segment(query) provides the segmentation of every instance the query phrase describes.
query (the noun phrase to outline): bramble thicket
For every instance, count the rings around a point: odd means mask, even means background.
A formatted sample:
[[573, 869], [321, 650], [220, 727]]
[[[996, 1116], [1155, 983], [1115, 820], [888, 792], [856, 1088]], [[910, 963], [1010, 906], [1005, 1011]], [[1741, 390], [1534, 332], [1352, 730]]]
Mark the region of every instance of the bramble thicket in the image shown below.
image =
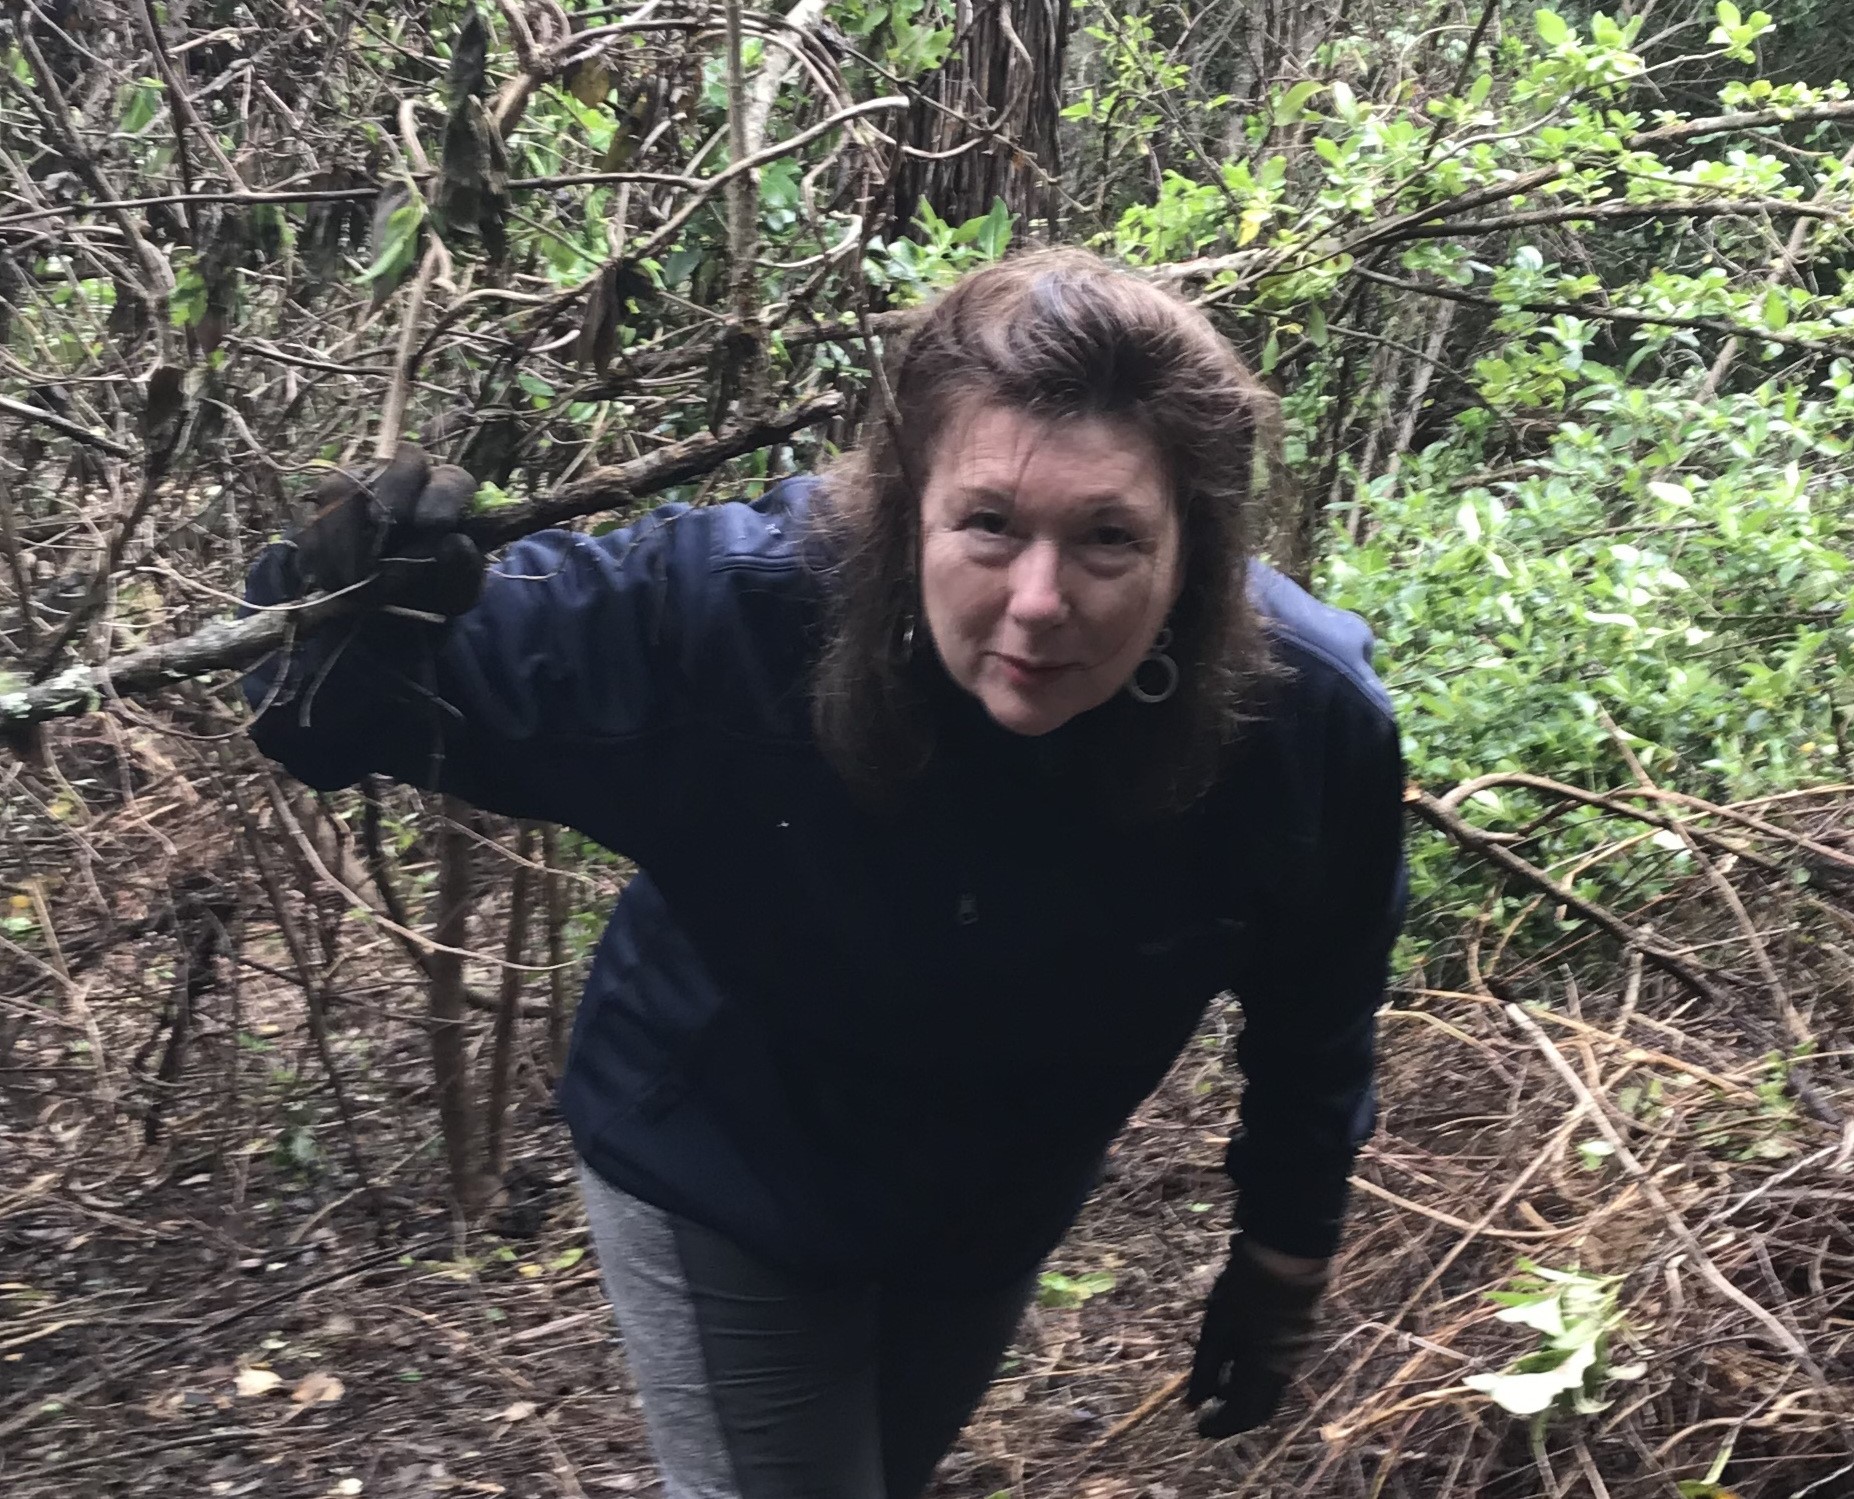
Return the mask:
[[1849, 491], [1854, 445], [1854, 32], [1830, 0], [1753, 11], [1721, 0], [1546, 9], [1488, 1], [800, 0], [777, 12], [724, 1], [21, 0], [0, 17], [0, 1235], [0, 1477], [10, 1493], [644, 1493], [651, 1468], [606, 1327], [547, 1087], [560, 1065], [579, 968], [628, 866], [565, 830], [514, 825], [384, 782], [318, 796], [273, 773], [242, 736], [241, 667], [366, 605], [350, 597], [234, 622], [243, 570], [320, 476], [415, 436], [480, 481], [469, 529], [490, 547], [550, 523], [605, 529], [664, 499], [731, 499], [818, 462], [883, 415], [880, 359], [938, 287], [1024, 244], [1089, 244], [1203, 306], [1279, 397], [1278, 454], [1258, 476], [1270, 558], [1371, 623], [1405, 730], [1414, 904], [1385, 1018], [1382, 1130], [1363, 1156], [1322, 1354], [1276, 1426], [1213, 1448], [1190, 1440], [1169, 1399], [1225, 1220], [1215, 1148], [1229, 1126], [1239, 1006], [1223, 1004], [1118, 1145], [1096, 1203], [1044, 1276], [1041, 1302], [937, 1492], [1002, 1495], [1839, 1496], [1854, 1494], [1854, 710]]

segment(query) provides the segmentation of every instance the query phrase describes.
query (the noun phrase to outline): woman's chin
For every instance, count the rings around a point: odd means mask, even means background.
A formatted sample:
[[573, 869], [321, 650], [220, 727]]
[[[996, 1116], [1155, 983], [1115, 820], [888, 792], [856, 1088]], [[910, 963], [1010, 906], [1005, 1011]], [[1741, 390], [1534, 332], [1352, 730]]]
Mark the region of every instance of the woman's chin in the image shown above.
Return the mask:
[[1027, 737], [1037, 737], [1054, 731], [1074, 717], [1079, 710], [1075, 705], [1035, 694], [1000, 687], [989, 689], [981, 694], [980, 701], [993, 721], [1010, 732]]

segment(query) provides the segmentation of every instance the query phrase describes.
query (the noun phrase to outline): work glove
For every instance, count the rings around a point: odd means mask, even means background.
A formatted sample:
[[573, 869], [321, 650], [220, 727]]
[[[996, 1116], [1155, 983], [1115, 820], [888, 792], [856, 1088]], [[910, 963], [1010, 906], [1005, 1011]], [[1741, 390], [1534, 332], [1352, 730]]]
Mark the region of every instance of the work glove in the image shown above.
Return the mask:
[[401, 442], [390, 462], [357, 475], [343, 470], [324, 479], [309, 496], [310, 515], [293, 534], [293, 561], [299, 584], [336, 592], [378, 577], [383, 598], [394, 607], [447, 618], [469, 609], [480, 595], [486, 565], [476, 543], [456, 528], [478, 487], [469, 472], [452, 464], [434, 467], [418, 444]]
[[1229, 1261], [1209, 1293], [1186, 1395], [1187, 1405], [1199, 1411], [1197, 1429], [1205, 1438], [1222, 1438], [1263, 1425], [1275, 1414], [1286, 1388], [1314, 1346], [1315, 1308], [1328, 1283], [1325, 1271], [1289, 1280], [1263, 1267], [1250, 1252], [1241, 1233], [1232, 1237]]

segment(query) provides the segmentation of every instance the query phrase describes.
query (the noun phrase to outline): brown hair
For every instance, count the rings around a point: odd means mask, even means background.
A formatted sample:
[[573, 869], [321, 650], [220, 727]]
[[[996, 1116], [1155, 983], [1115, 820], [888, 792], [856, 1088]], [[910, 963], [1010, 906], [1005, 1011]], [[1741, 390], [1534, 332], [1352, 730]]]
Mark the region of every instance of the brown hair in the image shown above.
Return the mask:
[[1105, 714], [1095, 777], [1112, 817], [1135, 820], [1187, 808], [1211, 785], [1250, 684], [1266, 669], [1266, 650], [1244, 586], [1259, 435], [1272, 430], [1273, 402], [1200, 310], [1083, 250], [1037, 251], [971, 272], [931, 306], [892, 364], [893, 412], [872, 421], [865, 442], [833, 466], [820, 499], [820, 531], [828, 560], [828, 635], [813, 681], [813, 723], [823, 750], [853, 787], [879, 798], [891, 795], [930, 763], [937, 741], [930, 642], [916, 639], [921, 488], [933, 446], [952, 417], [969, 402], [992, 403], [1046, 419], [1105, 416], [1131, 423], [1165, 456], [1180, 523], [1185, 578], [1168, 626], [1181, 682], [1169, 701]]

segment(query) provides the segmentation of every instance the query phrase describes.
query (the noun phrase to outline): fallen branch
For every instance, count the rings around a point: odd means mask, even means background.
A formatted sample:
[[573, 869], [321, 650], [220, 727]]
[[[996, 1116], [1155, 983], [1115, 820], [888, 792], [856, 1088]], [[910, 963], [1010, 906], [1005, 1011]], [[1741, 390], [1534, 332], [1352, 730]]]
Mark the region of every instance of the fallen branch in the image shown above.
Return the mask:
[[[215, 671], [243, 669], [325, 623], [393, 602], [378, 586], [371, 584], [337, 594], [317, 594], [287, 608], [266, 610], [238, 620], [219, 620], [188, 636], [136, 651], [104, 666], [72, 666], [41, 683], [0, 693], [0, 729], [96, 711], [106, 698], [138, 696]], [[709, 473], [728, 460], [783, 442], [794, 433], [840, 413], [843, 397], [831, 392], [806, 400], [760, 423], [715, 435], [701, 434], [627, 463], [598, 468], [536, 501], [468, 517], [461, 528], [484, 548], [497, 547], [528, 533], [601, 511], [630, 509], [647, 496]]]
[[[1586, 919], [1629, 949], [1640, 953], [1645, 962], [1676, 979], [1720, 1015], [1730, 1015], [1749, 1032], [1755, 1043], [1773, 1051], [1781, 1048], [1761, 1025], [1748, 1018], [1703, 974], [1678, 953], [1659, 944], [1647, 931], [1633, 928], [1598, 903], [1581, 896], [1455, 814], [1446, 804], [1413, 785], [1405, 791], [1405, 805], [1416, 815], [1463, 847]], [[1798, 1100], [1819, 1120], [1839, 1129], [1843, 1116], [1792, 1064], [1790, 1085]]]
[[1460, 818], [1436, 798], [1412, 785], [1405, 791], [1405, 805], [1420, 818], [1464, 848], [1577, 913], [1627, 947], [1640, 951], [1647, 962], [1674, 978], [1723, 1014], [1730, 1009], [1728, 999], [1702, 974], [1678, 954], [1654, 941], [1649, 935], [1628, 925], [1600, 904], [1584, 898]]

